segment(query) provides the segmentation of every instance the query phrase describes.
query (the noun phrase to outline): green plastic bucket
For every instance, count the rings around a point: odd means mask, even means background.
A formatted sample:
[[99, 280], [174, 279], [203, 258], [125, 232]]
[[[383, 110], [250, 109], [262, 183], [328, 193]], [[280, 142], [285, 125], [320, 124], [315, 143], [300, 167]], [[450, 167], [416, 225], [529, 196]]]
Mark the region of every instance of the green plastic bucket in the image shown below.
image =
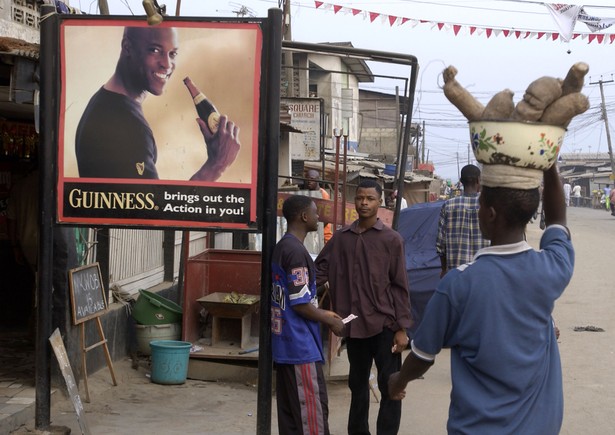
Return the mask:
[[139, 324], [146, 325], [155, 325], [175, 323], [181, 323], [182, 317], [182, 307], [172, 301], [147, 290], [139, 290], [140, 295], [132, 308], [132, 316]]
[[151, 352], [151, 360], [152, 366], [151, 379], [153, 383], [169, 385], [185, 383], [187, 375], [190, 350], [191, 346], [190, 342], [170, 340], [155, 340], [150, 342]]

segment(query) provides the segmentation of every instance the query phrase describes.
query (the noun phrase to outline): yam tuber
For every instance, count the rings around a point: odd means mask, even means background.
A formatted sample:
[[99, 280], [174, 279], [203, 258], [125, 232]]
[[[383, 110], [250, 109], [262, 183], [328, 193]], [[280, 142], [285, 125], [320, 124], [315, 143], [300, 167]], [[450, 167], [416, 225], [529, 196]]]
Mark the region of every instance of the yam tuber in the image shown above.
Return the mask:
[[445, 95], [453, 105], [455, 105], [469, 121], [475, 121], [480, 120], [485, 108], [484, 105], [477, 100], [456, 80], [457, 70], [454, 66], [449, 66], [443, 71], [444, 85], [443, 89]]
[[588, 98], [584, 95], [578, 92], [574, 92], [564, 96], [558, 99], [546, 108], [540, 120], [542, 123], [567, 127], [571, 121], [573, 117], [586, 111], [590, 106]]
[[488, 120], [508, 120], [538, 122], [565, 127], [569, 125], [573, 117], [586, 111], [589, 107], [589, 101], [587, 97], [580, 93], [584, 79], [589, 70], [589, 66], [583, 62], [576, 62], [569, 70], [564, 80], [546, 76], [533, 81], [528, 87], [521, 101], [515, 106], [513, 100], [513, 93], [509, 88], [495, 94], [485, 107], [457, 82], [456, 77], [458, 70], [453, 66], [449, 66], [443, 71], [445, 95], [462, 113], [469, 121]]
[[486, 106], [481, 117], [482, 120], [502, 120], [510, 118], [515, 108], [513, 100], [514, 93], [510, 89], [506, 89], [495, 94]]
[[554, 101], [561, 96], [562, 92], [561, 83], [560, 79], [545, 76], [533, 81], [528, 87], [521, 101], [517, 105], [513, 114], [513, 119], [528, 121], [537, 121], [542, 115], [543, 110]]
[[511, 117], [511, 119], [519, 121], [538, 121], [542, 116], [544, 111], [535, 108], [524, 100], [521, 100], [516, 106]]
[[562, 83], [561, 79], [550, 77], [541, 77], [530, 84], [527, 89], [523, 97], [524, 100], [538, 109], [544, 110], [547, 106], [560, 97], [562, 93], [562, 89], [561, 87]]
[[562, 96], [569, 95], [567, 94], [577, 93], [581, 91], [583, 87], [585, 75], [589, 72], [589, 65], [583, 62], [577, 62], [571, 67], [566, 76], [562, 84]]

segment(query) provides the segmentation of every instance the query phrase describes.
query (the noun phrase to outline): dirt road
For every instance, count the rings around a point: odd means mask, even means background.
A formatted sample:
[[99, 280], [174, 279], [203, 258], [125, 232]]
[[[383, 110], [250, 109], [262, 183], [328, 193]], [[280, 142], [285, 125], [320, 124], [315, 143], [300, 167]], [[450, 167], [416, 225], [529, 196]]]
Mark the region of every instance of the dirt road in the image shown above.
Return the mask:
[[[554, 316], [561, 331], [560, 344], [564, 377], [565, 401], [565, 416], [561, 433], [569, 435], [615, 433], [615, 315], [615, 287], [611, 278], [615, 269], [615, 218], [605, 211], [582, 208], [569, 208], [568, 219], [576, 251], [576, 265], [573, 280], [561, 299], [557, 302]], [[119, 387], [110, 387], [108, 371], [102, 370], [91, 376], [92, 403], [85, 405], [87, 419], [93, 434], [254, 434], [256, 426], [256, 386], [252, 384], [233, 384], [190, 381], [180, 386], [162, 386], [150, 383], [145, 369], [132, 370], [128, 361], [115, 363]], [[404, 401], [401, 434], [428, 435], [445, 433], [450, 387], [448, 352], [443, 352], [425, 378], [411, 383]], [[337, 435], [346, 433], [349, 392], [344, 382], [329, 382], [331, 432]], [[69, 426], [75, 433], [80, 433], [75, 414], [70, 403], [57, 394], [53, 397], [52, 424]], [[537, 248], [541, 231], [535, 222], [528, 227], [528, 242]], [[575, 332], [574, 327], [601, 327], [605, 332]], [[373, 434], [378, 404], [373, 399], [370, 413]], [[272, 420], [272, 434], [277, 434], [274, 400]], [[26, 427], [18, 433], [29, 433]]]

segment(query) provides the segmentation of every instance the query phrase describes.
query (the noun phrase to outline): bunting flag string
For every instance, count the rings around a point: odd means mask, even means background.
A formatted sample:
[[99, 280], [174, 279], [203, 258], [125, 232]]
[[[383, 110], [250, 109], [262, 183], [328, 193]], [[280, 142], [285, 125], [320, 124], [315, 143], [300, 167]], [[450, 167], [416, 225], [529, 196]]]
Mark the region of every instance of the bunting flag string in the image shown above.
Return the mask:
[[320, 1], [315, 1], [315, 8], [324, 11], [332, 10], [336, 14], [340, 13], [344, 14], [361, 15], [371, 23], [380, 17], [382, 23], [391, 27], [395, 25], [401, 26], [408, 24], [413, 28], [418, 25], [427, 24], [432, 29], [436, 29], [440, 31], [452, 31], [455, 37], [464, 34], [475, 36], [486, 35], [486, 38], [499, 37], [521, 39], [529, 39], [558, 41], [567, 42], [572, 39], [576, 39], [587, 40], [588, 44], [594, 42], [601, 44], [612, 44], [615, 40], [615, 34], [599, 34], [575, 32], [570, 35], [557, 32], [524, 30], [516, 28], [484, 27], [473, 25], [471, 26], [462, 24], [434, 21], [393, 15], [383, 14], [378, 12], [368, 11]]

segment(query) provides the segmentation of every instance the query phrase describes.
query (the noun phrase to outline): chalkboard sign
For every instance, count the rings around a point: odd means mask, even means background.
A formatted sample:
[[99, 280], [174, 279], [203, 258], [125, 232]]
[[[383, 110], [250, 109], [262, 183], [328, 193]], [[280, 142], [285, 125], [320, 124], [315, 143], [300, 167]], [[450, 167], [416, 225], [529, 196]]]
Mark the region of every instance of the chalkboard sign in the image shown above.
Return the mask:
[[107, 310], [107, 303], [103, 286], [99, 264], [96, 263], [69, 270], [69, 282], [72, 307], [72, 312], [73, 324], [76, 325], [101, 315]]

